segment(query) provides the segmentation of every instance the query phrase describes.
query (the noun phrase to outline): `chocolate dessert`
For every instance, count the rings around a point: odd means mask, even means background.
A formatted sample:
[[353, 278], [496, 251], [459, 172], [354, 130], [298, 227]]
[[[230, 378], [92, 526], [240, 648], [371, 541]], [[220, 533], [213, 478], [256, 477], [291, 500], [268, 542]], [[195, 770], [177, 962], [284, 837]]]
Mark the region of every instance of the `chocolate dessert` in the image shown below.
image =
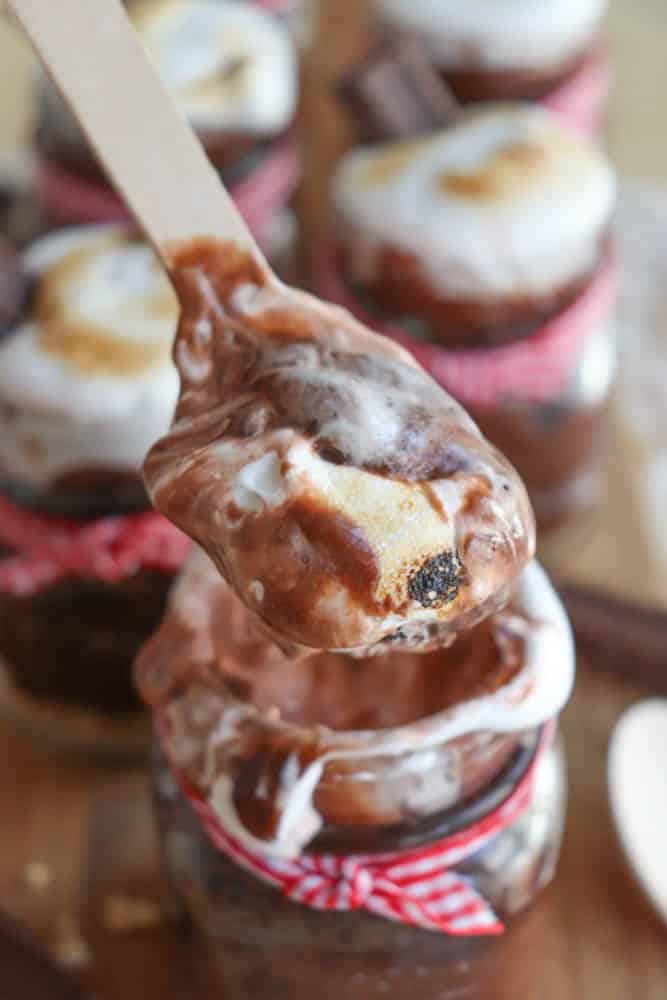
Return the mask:
[[533, 516], [522, 485], [510, 464], [484, 440], [470, 418], [403, 349], [355, 322], [349, 315], [279, 284], [259, 263], [220, 243], [203, 240], [174, 252], [173, 277], [183, 308], [174, 354], [181, 376], [181, 396], [171, 432], [151, 450], [144, 467], [153, 504], [208, 552], [238, 595], [281, 640], [322, 649], [365, 649], [386, 641], [428, 648], [503, 606], [519, 573], [534, 555]]
[[[465, 104], [511, 100], [534, 101], [545, 99], [577, 81], [588, 64], [598, 56], [602, 22], [607, 5], [606, 0], [538, 0], [527, 4], [521, 0], [508, 0], [490, 5], [482, 0], [469, 0], [464, 4], [451, 0], [444, 2], [428, 0], [372, 0], [378, 25], [384, 30], [417, 40], [423, 45], [434, 65], [460, 102]], [[600, 102], [603, 106], [606, 93], [600, 93]], [[597, 113], [598, 124], [602, 115], [602, 106]]]
[[[128, 12], [154, 64], [202, 141], [211, 160], [222, 171], [226, 184], [232, 184], [242, 175], [250, 173], [271, 142], [286, 132], [294, 118], [298, 96], [298, 69], [296, 53], [286, 28], [270, 13], [251, 3], [231, 0], [127, 0]], [[105, 181], [104, 175], [66, 106], [49, 83], [42, 82], [42, 113], [38, 133], [38, 145], [47, 159], [83, 175]]]
[[[527, 811], [456, 864], [456, 873], [489, 902], [505, 922], [529, 904], [553, 875], [562, 829], [565, 781], [558, 747], [542, 750], [545, 730], [540, 723], [558, 713], [572, 688], [574, 660], [566, 619], [542, 571], [535, 564], [526, 571], [510, 607], [460, 637], [452, 647], [432, 653], [392, 653], [363, 660], [326, 652], [296, 661], [272, 643], [202, 553], [196, 551], [173, 593], [161, 628], [145, 647], [137, 663], [137, 687], [154, 711], [161, 748], [156, 757], [156, 807], [171, 884], [194, 924], [192, 944], [201, 959], [202, 984], [232, 997], [263, 997], [265, 981], [291, 995], [299, 986], [326, 996], [366, 997], [386, 980], [400, 997], [418, 980], [426, 996], [482, 981], [482, 936], [448, 935], [380, 918], [365, 905], [342, 905], [338, 913], [267, 884], [243, 863], [244, 851], [286, 866], [295, 857], [325, 873], [342, 855], [352, 871], [371, 855], [374, 863], [459, 836], [507, 805], [533, 766], [535, 783]], [[215, 838], [218, 821], [238, 846], [231, 856]], [[299, 954], [298, 974], [288, 957]]]
[[[337, 838], [358, 850], [404, 835], [487, 787], [517, 753], [523, 732], [556, 715], [569, 694], [573, 672], [571, 645], [563, 614], [540, 569], [528, 569], [513, 604], [459, 637], [450, 647], [429, 652], [390, 652], [364, 659], [337, 653], [317, 653], [297, 660], [274, 644], [201, 552], [196, 554], [173, 592], [165, 621], [138, 658], [136, 674], [139, 691], [159, 719], [162, 743], [174, 766], [210, 801], [235, 835], [281, 853], [303, 849], [316, 836], [328, 843]], [[416, 746], [422, 754], [417, 781], [413, 758]]]
[[528, 488], [541, 535], [569, 524], [593, 508], [600, 494], [605, 414], [614, 368], [612, 340], [613, 258], [609, 230], [615, 197], [614, 173], [603, 155], [588, 141], [568, 131], [546, 110], [504, 104], [466, 114], [447, 129], [428, 136], [360, 148], [345, 156], [335, 176], [334, 198], [338, 221], [336, 247], [322, 268], [321, 290], [412, 350], [423, 365], [469, 411], [487, 437], [514, 463]]
[[[159, 621], [173, 576], [172, 554], [164, 531], [157, 538], [140, 474], [141, 461], [152, 442], [168, 425], [177, 397], [177, 377], [169, 355], [178, 313], [172, 289], [149, 248], [125, 231], [105, 226], [64, 230], [36, 242], [20, 257], [19, 268], [6, 267], [7, 303], [14, 312], [0, 338], [0, 408], [3, 430], [0, 440], [0, 645], [3, 710], [25, 725], [68, 747], [78, 745], [119, 753], [145, 739], [144, 726], [131, 678], [131, 663], [141, 643]], [[164, 559], [154, 553], [146, 563], [142, 555], [148, 544], [164, 546]]]
[[605, 252], [615, 194], [614, 174], [606, 159], [592, 144], [569, 133], [549, 112], [517, 105], [504, 105], [469, 113], [447, 129], [412, 140], [401, 140], [353, 150], [343, 158], [335, 177], [333, 194], [343, 273], [352, 288], [366, 296], [380, 316], [389, 317], [448, 347], [483, 347], [511, 341], [531, 333], [572, 303], [589, 283]]

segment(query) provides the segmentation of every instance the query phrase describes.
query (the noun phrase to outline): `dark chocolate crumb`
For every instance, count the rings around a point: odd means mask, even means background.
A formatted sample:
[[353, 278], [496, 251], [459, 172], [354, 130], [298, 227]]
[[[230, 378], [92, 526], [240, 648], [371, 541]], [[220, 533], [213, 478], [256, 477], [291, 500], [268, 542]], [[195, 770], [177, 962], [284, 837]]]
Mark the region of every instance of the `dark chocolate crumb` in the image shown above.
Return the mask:
[[462, 578], [463, 566], [459, 557], [455, 551], [446, 551], [430, 559], [410, 579], [408, 589], [410, 597], [426, 608], [436, 607], [448, 604], [455, 600], [458, 594]]

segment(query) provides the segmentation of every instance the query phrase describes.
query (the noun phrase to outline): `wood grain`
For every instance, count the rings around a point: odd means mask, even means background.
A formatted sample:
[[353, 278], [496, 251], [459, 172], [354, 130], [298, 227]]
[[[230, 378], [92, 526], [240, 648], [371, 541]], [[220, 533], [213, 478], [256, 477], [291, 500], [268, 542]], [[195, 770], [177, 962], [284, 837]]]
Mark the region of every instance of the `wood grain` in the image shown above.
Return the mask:
[[[75, 923], [93, 951], [94, 960], [84, 977], [103, 1000], [177, 1000], [194, 997], [189, 956], [174, 926], [127, 937], [109, 932], [103, 919], [104, 898], [114, 892], [164, 900], [144, 773], [139, 770], [115, 772], [48, 755], [0, 724], [0, 897], [4, 907], [31, 925], [46, 944], [56, 944], [63, 915]], [[500, 955], [497, 985], [483, 1000], [661, 1000], [667, 996], [667, 933], [642, 898], [626, 868], [612, 829], [606, 794], [606, 752], [612, 726], [622, 710], [646, 692], [611, 679], [582, 661], [575, 696], [563, 718], [570, 769], [570, 809], [557, 881], [513, 930], [510, 948]], [[620, 59], [621, 86], [613, 128], [614, 148], [623, 164], [667, 179], [667, 158], [658, 88], [648, 81], [665, 69], [658, 54], [667, 26], [667, 9], [661, 0], [649, 0], [639, 8], [630, 0], [617, 0], [612, 13], [613, 42]], [[664, 578], [653, 564], [650, 541], [642, 536], [633, 485], [633, 451], [618, 431], [610, 461], [608, 498], [593, 535], [569, 563], [567, 576], [652, 605], [667, 602]], [[363, 5], [355, 0], [329, 0], [319, 47], [308, 76], [307, 132], [312, 150], [302, 202], [309, 236], [315, 239], [325, 231], [324, 197], [334, 157], [349, 142], [349, 128], [325, 92], [329, 82], [363, 44]], [[54, 877], [45, 890], [30, 889], [23, 874], [27, 862], [45, 861]], [[0, 107], [0, 127], [19, 129], [15, 116]], [[522, 956], [524, 985], [517, 993], [517, 955]], [[1, 65], [23, 65], [20, 55]], [[3, 56], [3, 33], [0, 29], [0, 61]]]

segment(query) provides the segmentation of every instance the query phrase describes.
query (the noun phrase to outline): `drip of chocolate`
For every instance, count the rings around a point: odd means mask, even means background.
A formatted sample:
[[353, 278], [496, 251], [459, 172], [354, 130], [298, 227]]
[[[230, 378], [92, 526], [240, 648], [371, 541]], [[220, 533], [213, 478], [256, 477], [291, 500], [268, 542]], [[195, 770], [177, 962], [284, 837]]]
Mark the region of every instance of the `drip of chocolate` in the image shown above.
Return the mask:
[[49, 956], [37, 943], [28, 932], [0, 912], [0, 998], [24, 998], [24, 1000], [85, 1000], [87, 995]]
[[336, 87], [338, 96], [356, 121], [361, 139], [368, 142], [407, 138], [433, 132], [450, 125], [460, 118], [462, 110], [456, 98], [432, 65], [425, 48], [418, 41], [396, 35], [386, 35], [376, 42], [360, 61], [345, 74]]
[[22, 313], [28, 293], [29, 283], [26, 275], [22, 268], [19, 255], [6, 240], [0, 238], [0, 337], [11, 330]]

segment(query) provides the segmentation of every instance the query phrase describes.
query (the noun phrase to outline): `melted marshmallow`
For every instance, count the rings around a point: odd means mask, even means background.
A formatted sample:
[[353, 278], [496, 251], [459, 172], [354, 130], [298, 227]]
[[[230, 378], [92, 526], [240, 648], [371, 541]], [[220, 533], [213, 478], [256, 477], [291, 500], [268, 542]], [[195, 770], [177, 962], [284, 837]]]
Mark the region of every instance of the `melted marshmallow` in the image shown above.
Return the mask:
[[541, 69], [557, 66], [575, 57], [591, 44], [598, 31], [608, 0], [373, 0], [379, 18], [391, 26], [414, 34], [424, 41], [438, 65], [445, 69]]
[[380, 251], [388, 248], [414, 256], [425, 281], [441, 296], [476, 300], [507, 295], [545, 294], [586, 274], [596, 264], [615, 201], [615, 177], [603, 155], [587, 141], [570, 133], [549, 112], [535, 107], [502, 105], [469, 114], [457, 125], [426, 139], [356, 149], [343, 159], [334, 182], [335, 203], [352, 271], [362, 284], [380, 264]]
[[298, 75], [296, 54], [287, 30], [277, 19], [250, 3], [233, 0], [145, 0], [130, 7], [130, 14], [163, 80], [193, 124], [199, 129], [275, 134], [287, 127], [296, 109]]
[[150, 452], [144, 471], [154, 505], [207, 551], [241, 599], [283, 640], [323, 649], [364, 649], [386, 639], [430, 645], [442, 629], [447, 635], [503, 606], [514, 581], [534, 552], [534, 523], [526, 492], [514, 470], [483, 438], [464, 410], [435, 383], [402, 348], [357, 324], [350, 316], [262, 275], [243, 257], [236, 263], [232, 247], [201, 240], [185, 251], [173, 270], [184, 310], [174, 353], [182, 375], [182, 390], [173, 430]]
[[149, 447], [169, 425], [177, 397], [178, 379], [170, 356], [179, 310], [173, 292], [152, 251], [114, 227], [81, 227], [56, 232], [37, 241], [24, 253], [24, 265], [36, 283], [29, 316], [0, 342], [0, 406], [3, 412], [3, 431], [0, 437], [0, 468], [7, 477], [32, 486], [47, 486], [62, 475], [83, 468], [109, 468], [137, 472]]
[[[452, 659], [449, 650], [441, 653], [440, 673], [423, 676], [418, 663], [358, 664], [356, 685], [353, 664], [342, 687], [331, 687], [330, 668], [338, 669], [330, 654], [296, 665], [260, 636], [254, 624], [202, 554], [196, 551], [170, 599], [169, 611], [160, 630], [140, 656], [137, 677], [140, 690], [164, 721], [163, 736], [168, 756], [202, 789], [226, 829], [251, 849], [287, 857], [297, 855], [327, 821], [347, 807], [353, 815], [378, 812], [377, 822], [397, 821], [404, 810], [412, 816], [431, 811], [442, 800], [443, 809], [458, 792], [448, 773], [443, 745], [472, 735], [518, 733], [539, 725], [558, 714], [570, 696], [574, 679], [575, 657], [573, 640], [565, 612], [544, 571], [535, 562], [524, 571], [510, 612], [502, 613], [489, 629], [521, 635], [522, 649], [514, 672], [488, 693], [477, 691], [444, 697], [444, 710], [434, 678], [440, 677], [443, 690], [453, 682], [449, 672], [466, 669], [465, 660]], [[383, 700], [388, 700], [391, 711], [402, 713], [401, 699], [411, 699], [426, 679], [432, 715], [407, 716], [408, 722], [381, 728], [335, 730], [319, 720], [323, 708], [306, 708], [308, 722], [290, 718], [290, 701], [284, 702], [285, 690], [294, 692], [296, 713], [311, 696], [341, 700], [339, 707], [353, 714], [358, 703], [375, 705], [375, 716], [382, 727]], [[244, 799], [251, 794], [237, 771], [240, 757], [251, 762], [257, 752], [268, 766], [272, 761], [281, 777], [276, 804], [280, 818], [272, 837], [260, 837], [243, 822], [234, 797], [235, 782], [242, 782]], [[365, 795], [356, 784], [347, 785], [346, 763], [356, 774], [361, 764], [386, 790], [373, 786]], [[237, 691], [254, 690], [254, 684], [269, 686], [259, 704], [249, 703]], [[374, 670], [375, 701], [366, 686]], [[414, 705], [423, 714], [424, 691]], [[474, 636], [467, 655], [477, 656]], [[339, 796], [353, 796], [344, 805]]]

